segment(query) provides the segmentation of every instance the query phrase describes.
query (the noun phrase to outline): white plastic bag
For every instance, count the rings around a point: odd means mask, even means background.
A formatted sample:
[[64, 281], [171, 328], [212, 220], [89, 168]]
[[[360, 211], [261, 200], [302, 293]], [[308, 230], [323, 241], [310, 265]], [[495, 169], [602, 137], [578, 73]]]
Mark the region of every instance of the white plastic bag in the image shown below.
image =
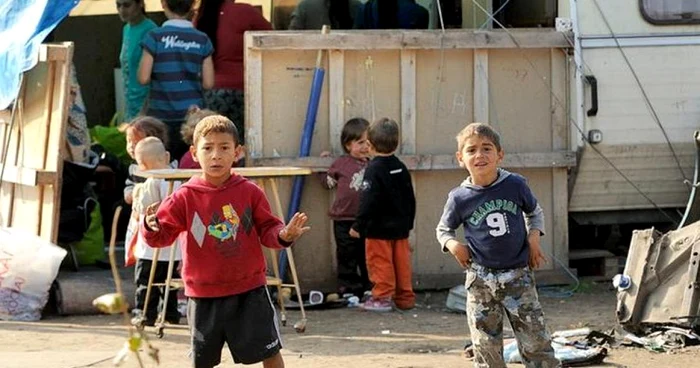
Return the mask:
[[35, 321], [41, 319], [41, 312], [48, 299], [48, 291], [53, 281], [56, 277], [61, 263], [67, 252], [63, 249], [30, 233], [16, 229], [0, 227], [0, 320]]

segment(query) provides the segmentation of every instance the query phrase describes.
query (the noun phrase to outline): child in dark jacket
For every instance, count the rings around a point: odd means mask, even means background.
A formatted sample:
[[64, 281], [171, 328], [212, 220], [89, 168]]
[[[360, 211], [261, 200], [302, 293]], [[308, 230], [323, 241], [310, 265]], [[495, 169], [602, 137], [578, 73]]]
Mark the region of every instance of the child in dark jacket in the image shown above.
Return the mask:
[[412, 289], [411, 251], [408, 236], [413, 227], [416, 209], [416, 203], [410, 174], [406, 166], [394, 155], [399, 143], [399, 128], [396, 122], [387, 118], [382, 118], [371, 125], [368, 132], [373, 157], [365, 171], [359, 210], [350, 232], [353, 237], [366, 237], [366, 260], [370, 279], [373, 284], [372, 295], [363, 305], [366, 310], [381, 312], [392, 311], [392, 301], [398, 309], [405, 310], [413, 308], [415, 304], [415, 295]]

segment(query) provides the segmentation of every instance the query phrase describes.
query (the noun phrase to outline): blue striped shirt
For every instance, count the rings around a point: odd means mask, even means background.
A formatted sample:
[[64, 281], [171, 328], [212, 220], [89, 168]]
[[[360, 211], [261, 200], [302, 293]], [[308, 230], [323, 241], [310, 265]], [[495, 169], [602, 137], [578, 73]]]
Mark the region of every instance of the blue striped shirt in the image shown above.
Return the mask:
[[155, 117], [170, 125], [182, 123], [189, 107], [194, 104], [203, 108], [203, 90], [201, 80], [203, 60], [212, 55], [214, 50], [211, 42], [206, 34], [195, 29], [190, 21], [177, 19], [167, 21], [159, 28], [153, 30], [146, 35], [141, 44], [144, 50], [152, 55], [154, 60], [152, 70], [148, 111], [148, 115]]

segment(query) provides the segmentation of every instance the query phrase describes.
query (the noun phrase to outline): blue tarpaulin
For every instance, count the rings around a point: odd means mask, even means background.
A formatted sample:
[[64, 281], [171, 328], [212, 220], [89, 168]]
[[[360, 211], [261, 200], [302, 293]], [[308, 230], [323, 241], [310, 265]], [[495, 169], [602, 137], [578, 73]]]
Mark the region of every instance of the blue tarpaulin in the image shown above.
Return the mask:
[[8, 107], [16, 97], [19, 90], [21, 73], [32, 68], [38, 62], [38, 50], [41, 43], [46, 37], [68, 14], [78, 4], [79, 0], [1, 0], [0, 5], [0, 110]]

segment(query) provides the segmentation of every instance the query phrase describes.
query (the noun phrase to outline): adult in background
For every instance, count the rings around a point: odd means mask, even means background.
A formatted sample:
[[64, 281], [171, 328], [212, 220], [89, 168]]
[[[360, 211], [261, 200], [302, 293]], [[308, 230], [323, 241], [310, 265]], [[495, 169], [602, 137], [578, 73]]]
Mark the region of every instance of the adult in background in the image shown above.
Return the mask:
[[125, 23], [122, 33], [122, 42], [120, 56], [121, 72], [122, 74], [125, 109], [122, 121], [130, 121], [140, 113], [146, 98], [149, 92], [149, 86], [140, 84], [137, 78], [142, 52], [141, 42], [147, 32], [158, 26], [150, 19], [146, 15], [144, 0], [116, 0], [116, 6], [120, 19]]
[[213, 56], [215, 75], [214, 89], [205, 92], [204, 98], [206, 107], [227, 117], [235, 124], [243, 145], [245, 132], [244, 127], [244, 35], [245, 31], [262, 30], [272, 30], [272, 26], [263, 16], [260, 10], [248, 4], [235, 2], [235, 0], [202, 0], [196, 18], [196, 28], [208, 35], [214, 46], [214, 52]]
[[358, 12], [355, 18], [354, 25], [354, 29], [427, 29], [429, 25], [429, 11], [414, 1], [416, 0], [368, 0], [361, 8]]
[[359, 0], [301, 0], [291, 15], [291, 19], [289, 27], [290, 30], [320, 30], [323, 25], [330, 25], [332, 30], [343, 29], [352, 29], [355, 15], [362, 4]]

